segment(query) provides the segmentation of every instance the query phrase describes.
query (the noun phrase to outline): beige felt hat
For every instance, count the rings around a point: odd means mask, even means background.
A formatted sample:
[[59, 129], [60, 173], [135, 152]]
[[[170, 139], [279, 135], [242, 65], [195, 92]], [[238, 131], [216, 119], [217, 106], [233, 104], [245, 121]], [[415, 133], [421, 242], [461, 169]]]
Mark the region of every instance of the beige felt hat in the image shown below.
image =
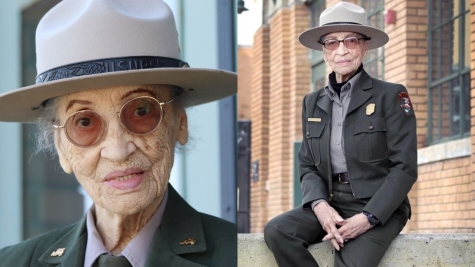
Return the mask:
[[359, 33], [371, 38], [368, 49], [374, 49], [385, 45], [389, 39], [388, 35], [384, 32], [374, 27], [368, 26], [366, 10], [357, 5], [346, 2], [339, 2], [324, 10], [320, 15], [319, 26], [308, 30], [304, 32], [299, 36], [299, 40], [302, 45], [315, 50], [322, 50], [322, 45], [318, 42], [323, 35], [334, 32], [354, 32]]
[[186, 108], [226, 97], [237, 93], [237, 75], [232, 72], [210, 69], [192, 68], [185, 62], [181, 60], [178, 36], [173, 15], [169, 7], [161, 0], [63, 0], [53, 8], [40, 20], [36, 33], [37, 73], [36, 84], [11, 91], [0, 95], [0, 121], [31, 122], [39, 115], [44, 101], [53, 97], [75, 92], [107, 87], [140, 84], [166, 84], [179, 86], [184, 89], [183, 101]]

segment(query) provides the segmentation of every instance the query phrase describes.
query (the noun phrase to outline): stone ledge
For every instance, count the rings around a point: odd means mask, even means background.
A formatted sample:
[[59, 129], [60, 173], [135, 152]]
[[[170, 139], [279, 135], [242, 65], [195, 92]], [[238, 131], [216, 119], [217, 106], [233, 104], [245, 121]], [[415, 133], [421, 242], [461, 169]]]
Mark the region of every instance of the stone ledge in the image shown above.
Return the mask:
[[418, 165], [422, 165], [443, 160], [469, 156], [471, 155], [471, 137], [462, 139], [454, 140], [418, 149]]
[[[393, 242], [388, 250], [379, 266], [384, 267], [406, 266], [413, 267], [425, 266], [446, 267], [475, 267], [475, 234], [400, 234]], [[266, 245], [263, 238], [263, 234], [238, 234], [238, 267], [250, 267], [254, 266], [263, 267], [276, 267], [277, 265], [272, 254]], [[325, 242], [320, 244], [312, 245], [309, 249], [318, 262], [321, 267], [333, 267], [333, 256], [334, 251], [329, 243]]]

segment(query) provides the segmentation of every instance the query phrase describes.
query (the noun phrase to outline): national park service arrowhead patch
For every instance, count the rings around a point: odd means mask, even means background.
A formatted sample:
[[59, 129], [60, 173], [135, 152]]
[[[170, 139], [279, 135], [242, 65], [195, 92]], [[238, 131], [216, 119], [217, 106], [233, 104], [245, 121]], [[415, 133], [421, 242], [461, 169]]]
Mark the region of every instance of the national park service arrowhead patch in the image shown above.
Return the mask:
[[406, 115], [410, 115], [412, 109], [410, 99], [408, 93], [404, 92], [399, 94], [398, 95], [398, 102], [401, 108], [402, 108]]

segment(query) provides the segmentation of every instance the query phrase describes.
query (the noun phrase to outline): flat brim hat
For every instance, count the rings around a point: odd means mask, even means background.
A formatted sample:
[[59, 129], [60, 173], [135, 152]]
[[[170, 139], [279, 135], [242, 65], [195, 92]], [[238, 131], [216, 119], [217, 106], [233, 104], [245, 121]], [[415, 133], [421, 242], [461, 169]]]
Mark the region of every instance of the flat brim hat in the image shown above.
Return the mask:
[[0, 95], [0, 121], [32, 122], [40, 115], [45, 101], [51, 98], [75, 92], [118, 86], [146, 84], [163, 84], [179, 86], [184, 90], [181, 96], [183, 105], [189, 107], [221, 99], [237, 93], [237, 75], [233, 72], [213, 69], [193, 68], [182, 60], [174, 17], [169, 7], [161, 0], [122, 1], [99, 0], [63, 0], [53, 8], [40, 20], [36, 33], [37, 73], [36, 84], [11, 91]]
[[345, 2], [339, 2], [324, 10], [320, 15], [319, 26], [305, 31], [298, 37], [301, 44], [311, 49], [322, 51], [322, 44], [318, 43], [321, 37], [327, 34], [335, 32], [352, 32], [359, 33], [371, 38], [370, 40], [368, 49], [374, 49], [383, 46], [388, 42], [389, 38], [387, 34], [379, 29], [368, 25], [366, 11], [361, 7], [351, 3]]

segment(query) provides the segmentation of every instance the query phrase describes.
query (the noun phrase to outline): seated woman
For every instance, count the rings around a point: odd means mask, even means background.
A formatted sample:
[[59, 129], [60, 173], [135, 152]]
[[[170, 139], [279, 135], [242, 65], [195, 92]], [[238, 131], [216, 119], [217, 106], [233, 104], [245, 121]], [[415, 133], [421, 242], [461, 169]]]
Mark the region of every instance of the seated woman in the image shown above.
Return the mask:
[[37, 121], [39, 128], [40, 144], [57, 152], [61, 166], [66, 173], [73, 173], [95, 203], [79, 223], [44, 234], [0, 250], [0, 266], [135, 266], [237, 266], [237, 229], [234, 224], [196, 211], [182, 199], [168, 182], [173, 163], [176, 142], [184, 146], [188, 139], [188, 122], [184, 108], [222, 98], [236, 93], [237, 81], [235, 73], [206, 69], [194, 69], [180, 59], [180, 49], [173, 15], [167, 5], [160, 0], [143, 0], [140, 6], [132, 2], [128, 5], [120, 1], [94, 0], [88, 1], [64, 0], [44, 16], [37, 29], [37, 84], [0, 95], [0, 120], [26, 122]]
[[320, 16], [320, 26], [304, 31], [299, 38], [301, 44], [311, 49], [322, 51], [324, 59], [332, 71], [329, 75], [327, 85], [304, 97], [302, 108], [302, 121], [303, 139], [298, 156], [299, 172], [303, 196], [302, 205], [269, 220], [264, 230], [265, 239], [279, 266], [315, 267], [319, 265], [307, 249], [310, 244], [329, 241], [335, 249], [335, 253], [327, 257], [334, 257], [334, 266], [377, 267], [393, 239], [401, 232], [411, 215], [410, 203], [407, 195], [417, 178], [417, 152], [416, 119], [407, 90], [403, 85], [383, 81], [373, 78], [364, 70], [362, 62], [368, 50], [379, 48], [388, 42], [388, 34], [367, 24], [366, 10], [349, 2], [339, 2], [325, 9]]

